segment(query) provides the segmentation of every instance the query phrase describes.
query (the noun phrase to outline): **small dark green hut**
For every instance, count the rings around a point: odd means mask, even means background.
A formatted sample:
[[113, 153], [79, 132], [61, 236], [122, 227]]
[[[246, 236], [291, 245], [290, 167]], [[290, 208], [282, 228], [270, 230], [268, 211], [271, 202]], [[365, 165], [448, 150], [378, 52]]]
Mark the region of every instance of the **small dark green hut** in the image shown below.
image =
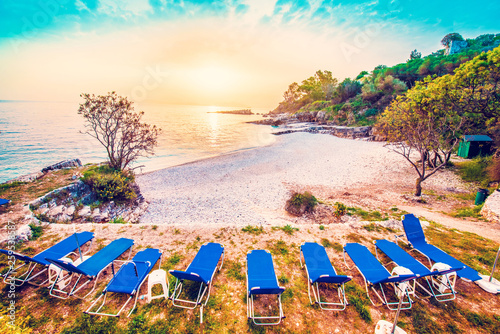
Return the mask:
[[489, 136], [485, 135], [464, 135], [460, 142], [457, 155], [464, 158], [472, 158], [479, 155], [487, 155], [491, 152], [491, 148], [493, 141]]

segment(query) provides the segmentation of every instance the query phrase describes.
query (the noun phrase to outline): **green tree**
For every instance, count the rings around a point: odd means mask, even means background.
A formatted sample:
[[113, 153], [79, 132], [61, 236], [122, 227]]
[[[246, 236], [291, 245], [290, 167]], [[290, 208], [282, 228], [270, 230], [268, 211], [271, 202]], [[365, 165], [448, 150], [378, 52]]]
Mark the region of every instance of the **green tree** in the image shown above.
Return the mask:
[[411, 51], [410, 56], [410, 60], [419, 59], [423, 56], [422, 55], [420, 51], [419, 53], [416, 48], [415, 50]]
[[462, 114], [473, 114], [488, 123], [496, 122], [500, 116], [500, 46], [491, 51], [480, 54], [471, 60], [463, 64], [456, 70], [454, 75], [447, 77], [447, 80], [443, 86], [446, 100], [460, 110]]
[[140, 122], [144, 112], [135, 112], [131, 102], [125, 97], [118, 96], [114, 91], [104, 96], [98, 96], [86, 94], [80, 95], [85, 101], [79, 105], [78, 113], [84, 117], [86, 124], [86, 133], [95, 138], [105, 147], [108, 155], [110, 167], [117, 170], [123, 170], [132, 162], [140, 156], [145, 156], [154, 154], [154, 148], [157, 144], [157, 139], [161, 130], [154, 125], [153, 126]]
[[445, 165], [451, 153], [457, 144], [460, 131], [464, 127], [465, 120], [453, 106], [447, 106], [444, 102], [439, 83], [428, 78], [425, 82], [417, 82], [415, 86], [404, 94], [396, 98], [380, 117], [377, 124], [378, 131], [386, 138], [388, 147], [395, 152], [403, 156], [414, 168], [418, 176], [416, 180], [415, 191], [415, 196], [421, 196], [422, 182], [434, 174]]
[[335, 96], [338, 97], [340, 103], [344, 102], [349, 99], [361, 93], [362, 84], [355, 80], [351, 80], [350, 78], [346, 78], [345, 80], [340, 83], [337, 87], [335, 91]]

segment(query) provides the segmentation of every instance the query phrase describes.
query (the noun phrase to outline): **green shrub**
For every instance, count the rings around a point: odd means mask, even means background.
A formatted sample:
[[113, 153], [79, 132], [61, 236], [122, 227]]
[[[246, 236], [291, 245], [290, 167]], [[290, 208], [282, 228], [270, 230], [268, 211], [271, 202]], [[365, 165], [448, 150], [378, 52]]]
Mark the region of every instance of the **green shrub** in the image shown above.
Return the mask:
[[126, 222], [121, 216], [119, 217], [118, 217], [114, 219], [111, 221], [110, 222], [110, 223], [119, 224], [127, 224], [127, 220]]
[[287, 202], [286, 206], [286, 210], [291, 213], [298, 216], [303, 214], [306, 212], [312, 212], [318, 203], [318, 201], [315, 196], [308, 192], [304, 192], [303, 194], [299, 193], [294, 193], [291, 197]]
[[334, 213], [337, 218], [338, 218], [346, 214], [347, 210], [347, 208], [344, 204], [339, 202], [335, 202], [334, 205], [335, 211]]
[[31, 230], [32, 233], [31, 240], [35, 240], [39, 238], [43, 233], [43, 227], [39, 225], [31, 224], [29, 224], [29, 226]]
[[102, 166], [91, 167], [83, 174], [82, 181], [90, 186], [92, 190], [96, 195], [99, 201], [125, 201], [135, 199], [136, 194], [132, 188], [132, 184], [134, 180], [134, 176], [131, 172], [114, 170], [106, 165], [100, 165]]

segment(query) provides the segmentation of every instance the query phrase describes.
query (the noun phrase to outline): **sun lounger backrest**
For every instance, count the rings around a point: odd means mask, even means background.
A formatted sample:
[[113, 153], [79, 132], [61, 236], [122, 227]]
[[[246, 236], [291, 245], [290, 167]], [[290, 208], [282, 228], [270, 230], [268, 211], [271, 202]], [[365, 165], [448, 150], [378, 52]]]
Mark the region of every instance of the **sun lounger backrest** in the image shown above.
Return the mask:
[[385, 268], [365, 246], [358, 243], [347, 243], [344, 247], [344, 249], [347, 253], [356, 266], [361, 272], [365, 277], [367, 281], [374, 283], [374, 282], [378, 282], [390, 276], [390, 274]]
[[81, 246], [91, 240], [94, 236], [92, 232], [77, 232], [78, 240], [78, 245], [74, 234], [59, 242], [47, 249], [32, 257], [27, 256], [19, 253], [0, 249], [0, 253], [15, 256], [19, 260], [26, 262], [35, 262], [43, 265], [47, 265], [51, 264], [45, 258], [59, 259], [72, 252], [76, 250], [80, 244]]
[[162, 255], [158, 249], [146, 249], [137, 253], [134, 257], [131, 262], [124, 264], [115, 275], [105, 289], [110, 292], [131, 294], [135, 293], [138, 288]]
[[10, 201], [11, 200], [5, 199], [1, 199], [0, 197], [0, 205], [8, 204]]
[[411, 214], [405, 214], [402, 221], [406, 236], [409, 242], [413, 245], [418, 244], [427, 243], [425, 237], [421, 224], [418, 218]]
[[248, 289], [250, 294], [281, 294], [284, 290], [283, 288], [279, 287], [274, 269], [271, 253], [264, 250], [253, 250], [247, 254], [247, 269]]
[[[86, 231], [77, 233], [77, 239], [74, 234], [73, 234], [44, 251], [34, 256], [33, 260], [34, 259], [40, 262], [48, 264], [45, 259], [48, 258], [55, 259], [59, 259], [63, 257], [69, 253], [74, 251], [78, 249], [78, 247], [83, 245], [92, 239], [95, 235], [91, 232]], [[76, 242], [78, 237], [78, 243]]]
[[376, 240], [375, 244], [377, 248], [378, 248], [399, 266], [405, 267], [410, 270], [415, 274], [422, 276], [427, 275], [431, 273], [429, 269], [410, 255], [400, 247], [396, 244], [390, 241], [386, 240]]
[[224, 249], [222, 245], [218, 243], [209, 243], [202, 245], [195, 257], [191, 263], [188, 267], [185, 272], [188, 273], [195, 273], [201, 277], [203, 281], [207, 284], [210, 282], [215, 271]]
[[134, 242], [132, 239], [121, 238], [113, 241], [91, 257], [79, 265], [78, 267], [81, 271], [85, 272], [87, 276], [95, 276], [103, 269], [116, 259], [128, 249], [133, 246]]
[[349, 276], [338, 275], [332, 265], [324, 247], [316, 243], [307, 242], [300, 246], [310, 279], [312, 283], [320, 282], [331, 283], [336, 283], [338, 284], [346, 282], [350, 280]]
[[26, 262], [36, 262], [42, 264], [46, 264], [46, 263], [45, 259], [44, 262], [37, 261], [30, 257], [13, 251], [0, 249], [0, 253], [4, 254], [8, 256], [13, 256], [17, 259]]

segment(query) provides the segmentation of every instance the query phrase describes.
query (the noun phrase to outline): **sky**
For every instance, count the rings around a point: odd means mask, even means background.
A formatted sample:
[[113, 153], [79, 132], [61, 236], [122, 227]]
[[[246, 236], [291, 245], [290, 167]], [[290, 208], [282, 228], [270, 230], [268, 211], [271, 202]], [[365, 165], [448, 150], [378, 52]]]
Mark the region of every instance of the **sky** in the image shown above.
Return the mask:
[[341, 80], [347, 77], [354, 78], [363, 70], [371, 71], [377, 65], [393, 65], [406, 61], [411, 51], [416, 49], [425, 55], [442, 48], [440, 41], [447, 33], [458, 32], [465, 38], [472, 38], [484, 33], [500, 33], [498, 18], [500, 2], [393, 0], [352, 1], [312, 0], [183, 0], [1, 0], [0, 8], [0, 100], [79, 101], [81, 93], [100, 94], [114, 91], [137, 102], [248, 107], [274, 109], [282, 99], [283, 93], [292, 82], [299, 82], [311, 76], [318, 70], [328, 70]]

